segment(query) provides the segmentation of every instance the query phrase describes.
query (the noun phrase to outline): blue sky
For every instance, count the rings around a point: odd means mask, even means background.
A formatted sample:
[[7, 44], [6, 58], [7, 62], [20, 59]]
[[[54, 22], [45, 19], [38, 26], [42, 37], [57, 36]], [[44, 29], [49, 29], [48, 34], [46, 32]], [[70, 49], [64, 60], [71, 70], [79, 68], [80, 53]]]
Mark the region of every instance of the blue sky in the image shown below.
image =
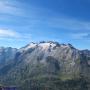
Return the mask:
[[19, 48], [31, 42], [38, 42], [43, 40], [47, 41], [51, 40], [60, 42], [61, 43], [70, 43], [74, 46], [79, 49], [90, 49], [90, 0], [0, 0], [0, 46], [6, 46], [4, 47], [10, 46]]

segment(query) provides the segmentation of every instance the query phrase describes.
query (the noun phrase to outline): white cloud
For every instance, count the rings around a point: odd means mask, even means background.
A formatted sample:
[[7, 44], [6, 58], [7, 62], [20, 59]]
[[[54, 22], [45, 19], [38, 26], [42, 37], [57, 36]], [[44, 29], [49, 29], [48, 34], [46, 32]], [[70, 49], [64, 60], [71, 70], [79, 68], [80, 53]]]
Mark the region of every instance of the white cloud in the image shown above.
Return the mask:
[[31, 34], [25, 33], [20, 33], [13, 30], [5, 29], [0, 29], [0, 40], [13, 41], [18, 41], [22, 42], [21, 41], [23, 42], [26, 41], [24, 42], [28, 41], [28, 43], [31, 39]]
[[0, 13], [6, 14], [17, 15], [22, 15], [23, 14], [23, 10], [19, 7], [18, 6], [17, 4], [19, 3], [13, 2], [9, 0], [5, 1], [7, 0], [1, 0], [0, 3]]
[[20, 36], [20, 34], [12, 30], [4, 29], [0, 29], [0, 37], [3, 38], [19, 38]]
[[74, 34], [70, 34], [71, 38], [74, 39], [85, 39], [85, 37], [86, 37], [90, 34], [86, 33], [76, 33]]
[[57, 28], [61, 28], [69, 30], [90, 30], [90, 22], [82, 21], [69, 18], [63, 18], [59, 17], [61, 18], [51, 18], [48, 23], [49, 26], [52, 27]]

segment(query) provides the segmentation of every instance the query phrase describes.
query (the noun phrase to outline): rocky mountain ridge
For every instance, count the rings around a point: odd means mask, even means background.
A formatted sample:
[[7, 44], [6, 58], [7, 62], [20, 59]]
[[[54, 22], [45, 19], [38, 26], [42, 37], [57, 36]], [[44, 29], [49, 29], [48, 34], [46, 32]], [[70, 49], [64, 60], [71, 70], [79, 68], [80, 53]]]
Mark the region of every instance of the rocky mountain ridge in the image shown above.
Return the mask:
[[[38, 79], [38, 83], [36, 83], [42, 85], [43, 82], [45, 87], [47, 85], [47, 79], [45, 78], [48, 78], [48, 81], [57, 80], [61, 81], [60, 80], [65, 82], [69, 80], [74, 80], [76, 83], [76, 80], [84, 80], [85, 79], [84, 83], [88, 83], [83, 90], [89, 90], [90, 88], [89, 89], [90, 83], [89, 85], [90, 73], [90, 51], [88, 50], [79, 50], [75, 48], [70, 44], [60, 44], [57, 42], [48, 41], [48, 42], [43, 41], [39, 43], [33, 43], [33, 42], [27, 45], [26, 46], [19, 49], [7, 48], [9, 49], [0, 49], [0, 51], [1, 57], [6, 57], [5, 60], [2, 58], [0, 58], [0, 62], [2, 61], [9, 61], [9, 63], [4, 64], [4, 66], [0, 68], [0, 82], [4, 84], [9, 84], [16, 85], [20, 84], [21, 86], [25, 85], [27, 86], [23, 88], [27, 88], [27, 90], [29, 90], [30, 88], [30, 84], [31, 86], [34, 81], [32, 83], [32, 79], [37, 81]], [[81, 90], [83, 89], [79, 87], [79, 89], [71, 89], [74, 90]], [[83, 84], [82, 81], [79, 83], [82, 84]], [[66, 89], [60, 89], [62, 90], [66, 90]], [[51, 83], [48, 82], [50, 85]], [[38, 84], [37, 87], [39, 87]], [[59, 85], [58, 88], [60, 88]], [[35, 90], [33, 89], [31, 89], [31, 90]], [[68, 88], [67, 90], [70, 90]], [[53, 82], [52, 84], [54, 84]], [[86, 87], [87, 85], [87, 89]], [[57, 88], [56, 90], [58, 90]], [[26, 84], [27, 82], [27, 85]], [[50, 86], [51, 88], [51, 85]], [[77, 86], [78, 88], [78, 85]]]

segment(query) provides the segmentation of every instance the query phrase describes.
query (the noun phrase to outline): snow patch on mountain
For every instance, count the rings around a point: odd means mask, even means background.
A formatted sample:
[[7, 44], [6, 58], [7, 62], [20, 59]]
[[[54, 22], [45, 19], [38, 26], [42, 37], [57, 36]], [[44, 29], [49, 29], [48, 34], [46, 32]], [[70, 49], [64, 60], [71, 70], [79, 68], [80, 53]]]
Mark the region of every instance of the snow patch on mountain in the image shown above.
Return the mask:
[[44, 49], [47, 49], [52, 48], [56, 46], [56, 44], [52, 43], [41, 43], [38, 45]]

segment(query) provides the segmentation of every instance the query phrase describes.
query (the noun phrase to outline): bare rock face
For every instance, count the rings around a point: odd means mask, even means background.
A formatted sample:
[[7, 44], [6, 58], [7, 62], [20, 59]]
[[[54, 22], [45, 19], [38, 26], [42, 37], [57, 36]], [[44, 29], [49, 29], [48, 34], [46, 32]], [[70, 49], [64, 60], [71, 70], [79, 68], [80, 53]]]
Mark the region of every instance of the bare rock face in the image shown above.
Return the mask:
[[[28, 79], [28, 83], [33, 77], [36, 81], [37, 79], [41, 80], [41, 78], [46, 78], [57, 79], [55, 78], [62, 80], [62, 81], [73, 80], [81, 79], [83, 76], [87, 82], [88, 81], [87, 78], [90, 79], [90, 51], [88, 50], [83, 50], [81, 51], [75, 48], [70, 44], [59, 44], [58, 42], [54, 42], [50, 41], [48, 42], [42, 41], [44, 42], [37, 43], [33, 43], [33, 42], [29, 44], [24, 47], [17, 50], [17, 49], [8, 48], [4, 49], [5, 48], [0, 48], [0, 63], [4, 62], [6, 65], [2, 68], [0, 70], [0, 80], [2, 83], [15, 84], [21, 83], [22, 86]], [[82, 89], [78, 89], [76, 90], [80, 90]], [[8, 61], [9, 63], [9, 64], [7, 63]], [[10, 62], [13, 61], [15, 62]]]

